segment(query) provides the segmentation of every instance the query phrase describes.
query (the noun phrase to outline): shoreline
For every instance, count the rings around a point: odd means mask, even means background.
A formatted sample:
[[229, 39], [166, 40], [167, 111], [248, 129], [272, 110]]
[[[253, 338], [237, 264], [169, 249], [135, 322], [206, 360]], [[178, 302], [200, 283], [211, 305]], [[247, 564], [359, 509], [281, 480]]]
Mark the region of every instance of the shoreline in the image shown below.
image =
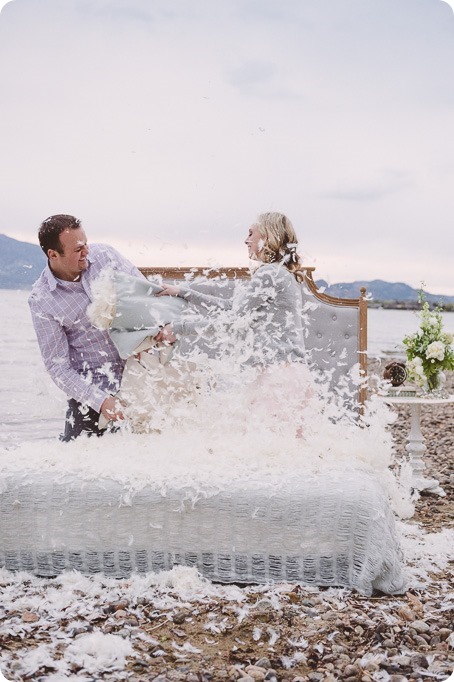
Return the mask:
[[[413, 311], [417, 312], [421, 310], [421, 305], [417, 299], [413, 300], [406, 300], [402, 301], [398, 300], [385, 300], [374, 299], [366, 301], [368, 309], [398, 310], [403, 311]], [[439, 306], [442, 312], [454, 312], [454, 302], [443, 303], [439, 304], [431, 300], [429, 303], [431, 311]], [[22, 287], [24, 288], [13, 286], [15, 287], [0, 287], [0, 292], [11, 292], [30, 293], [33, 287]], [[324, 292], [329, 294], [329, 290], [325, 288]], [[333, 294], [335, 298], [343, 298]]]
[[[417, 301], [380, 301], [368, 301], [368, 309], [402, 310], [408, 310], [417, 312], [421, 310], [421, 304]], [[435, 303], [430, 303], [430, 309], [440, 308], [442, 312], [454, 312], [454, 303], [446, 303], [439, 306]]]

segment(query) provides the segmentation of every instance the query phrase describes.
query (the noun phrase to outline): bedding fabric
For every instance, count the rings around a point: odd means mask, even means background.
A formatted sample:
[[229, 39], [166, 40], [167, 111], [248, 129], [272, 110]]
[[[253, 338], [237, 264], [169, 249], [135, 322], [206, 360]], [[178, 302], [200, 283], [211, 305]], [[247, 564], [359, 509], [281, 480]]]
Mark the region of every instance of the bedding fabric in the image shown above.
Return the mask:
[[366, 595], [378, 590], [388, 593], [401, 593], [405, 586], [393, 516], [387, 497], [375, 477], [367, 471], [351, 469], [326, 472], [308, 471], [303, 474], [290, 472], [277, 481], [249, 480], [243, 486], [229, 482], [223, 490], [209, 490], [197, 485], [175, 488], [170, 485], [157, 489], [150, 485], [135, 490], [112, 479], [87, 480], [76, 474], [56, 474], [49, 471], [8, 472], [0, 480], [0, 566], [13, 570], [25, 570], [40, 576], [52, 576], [69, 569], [76, 569], [86, 574], [101, 572], [112, 577], [125, 577], [136, 571], [141, 572], [166, 570], [177, 564], [194, 566], [209, 579], [222, 582], [263, 583], [271, 581], [287, 581], [318, 586], [337, 586], [353, 588]]

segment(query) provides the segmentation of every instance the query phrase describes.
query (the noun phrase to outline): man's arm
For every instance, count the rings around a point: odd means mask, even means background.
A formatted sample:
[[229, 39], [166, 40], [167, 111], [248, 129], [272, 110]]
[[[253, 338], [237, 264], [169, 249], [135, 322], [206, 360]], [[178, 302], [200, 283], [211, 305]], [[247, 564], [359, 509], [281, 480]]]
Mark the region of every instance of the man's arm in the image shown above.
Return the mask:
[[42, 312], [32, 299], [30, 305], [33, 323], [44, 364], [55, 384], [71, 398], [88, 405], [99, 413], [104, 401], [111, 396], [108, 392], [102, 390], [97, 386], [86, 381], [70, 365], [68, 342], [63, 328], [56, 320]]

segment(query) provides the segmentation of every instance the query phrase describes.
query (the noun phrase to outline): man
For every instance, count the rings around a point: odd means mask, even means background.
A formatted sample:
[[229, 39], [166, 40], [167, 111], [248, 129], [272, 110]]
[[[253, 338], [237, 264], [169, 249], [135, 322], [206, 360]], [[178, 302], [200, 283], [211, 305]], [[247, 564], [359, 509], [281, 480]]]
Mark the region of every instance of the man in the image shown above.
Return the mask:
[[86, 309], [91, 300], [91, 284], [99, 275], [103, 268], [110, 267], [142, 278], [140, 271], [113, 248], [103, 244], [87, 245], [87, 238], [79, 220], [70, 215], [53, 215], [42, 223], [39, 230], [39, 243], [48, 259], [48, 264], [34, 285], [29, 301], [34, 326], [45, 366], [53, 380], [69, 397], [64, 433], [60, 439], [67, 442], [84, 433], [102, 435], [97, 423], [101, 414], [111, 421], [122, 419], [121, 403], [113, 396], [118, 390], [124, 364], [110, 338], [108, 332], [96, 329], [88, 320]]

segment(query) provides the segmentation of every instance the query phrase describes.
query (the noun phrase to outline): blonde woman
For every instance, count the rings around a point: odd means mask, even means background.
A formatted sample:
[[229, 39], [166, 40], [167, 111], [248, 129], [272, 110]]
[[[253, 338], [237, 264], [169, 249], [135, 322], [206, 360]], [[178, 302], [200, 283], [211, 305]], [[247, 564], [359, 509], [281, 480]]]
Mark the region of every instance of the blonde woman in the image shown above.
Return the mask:
[[[249, 282], [236, 287], [232, 297], [228, 298], [205, 293], [188, 285], [167, 286], [156, 296], [177, 296], [200, 309], [205, 308], [206, 314], [181, 316], [179, 320], [165, 326], [157, 336], [157, 340], [172, 343], [179, 337], [196, 336], [219, 333], [219, 317], [211, 315], [216, 309], [232, 312], [222, 320], [227, 324], [229, 320], [233, 327], [253, 332], [245, 335], [251, 345], [251, 363], [266, 365], [284, 362], [304, 361], [305, 357], [301, 289], [302, 274], [296, 235], [290, 220], [282, 213], [265, 213], [258, 216], [257, 222], [251, 225], [245, 243], [248, 247], [249, 257], [257, 263]], [[238, 322], [244, 317], [244, 325]]]
[[220, 353], [224, 352], [237, 357], [239, 365], [256, 367], [257, 371], [250, 387], [250, 398], [255, 417], [275, 428], [292, 422], [300, 436], [302, 432], [303, 409], [315, 392], [312, 378], [306, 363], [306, 354], [304, 342], [304, 323], [300, 286], [302, 275], [297, 238], [291, 222], [284, 214], [274, 212], [261, 214], [249, 229], [245, 243], [248, 248], [249, 256], [257, 265], [249, 282], [237, 285], [231, 299], [201, 292], [189, 285], [168, 286], [157, 296], [178, 296], [192, 305], [187, 309], [206, 308], [203, 313], [186, 315], [161, 329], [156, 339], [172, 344], [179, 338], [206, 338], [210, 336], [215, 340]]

